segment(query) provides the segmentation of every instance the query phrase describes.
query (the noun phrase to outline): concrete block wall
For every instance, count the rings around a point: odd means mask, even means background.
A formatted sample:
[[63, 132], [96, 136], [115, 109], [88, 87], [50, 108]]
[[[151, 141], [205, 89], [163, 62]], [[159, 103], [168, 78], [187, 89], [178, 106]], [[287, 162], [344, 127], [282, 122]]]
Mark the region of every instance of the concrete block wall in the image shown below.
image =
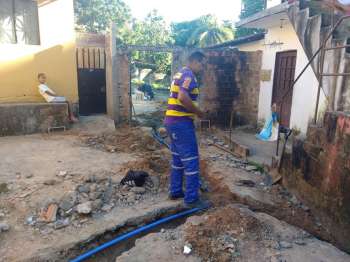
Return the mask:
[[333, 236], [335, 242], [346, 251], [350, 252], [350, 244], [348, 236], [350, 235], [350, 131], [350, 114], [339, 112], [326, 112], [324, 119], [324, 123], [322, 127], [310, 125], [309, 127], [306, 139], [295, 139], [293, 143], [293, 148], [292, 153], [286, 155], [283, 172], [283, 182], [286, 187], [293, 192], [308, 204], [312, 210], [321, 217], [321, 223], [326, 225]]
[[48, 132], [48, 127], [55, 127], [64, 126], [68, 127], [68, 111], [67, 104], [61, 103], [54, 104], [42, 103], [16, 103], [12, 104], [0, 104], [0, 136], [21, 135]]

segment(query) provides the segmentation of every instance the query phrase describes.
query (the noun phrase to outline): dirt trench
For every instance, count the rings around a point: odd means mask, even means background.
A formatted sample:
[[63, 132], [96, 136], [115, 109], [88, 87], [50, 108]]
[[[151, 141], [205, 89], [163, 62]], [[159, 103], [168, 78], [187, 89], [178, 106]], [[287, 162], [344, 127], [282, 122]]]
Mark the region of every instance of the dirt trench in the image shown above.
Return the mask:
[[[210, 184], [211, 192], [205, 195], [213, 202], [215, 207], [223, 207], [235, 203], [245, 205], [252, 211], [265, 213], [289, 224], [300, 228], [320, 239], [331, 243], [336, 246], [338, 245], [335, 239], [326, 227], [325, 225], [320, 225], [318, 220], [309, 210], [305, 211], [304, 209], [289, 205], [288, 202], [278, 199], [274, 205], [268, 204], [248, 197], [242, 197], [231, 190], [224, 182], [222, 177], [210, 175], [210, 171], [206, 161], [201, 161], [201, 173], [205, 179]], [[278, 190], [282, 188], [280, 185], [272, 186], [272, 194], [279, 194]]]
[[[318, 226], [313, 215], [299, 208], [291, 207], [282, 201], [278, 203], [278, 206], [265, 204], [248, 198], [243, 198], [231, 190], [220, 177], [212, 175], [207, 163], [204, 159], [201, 163], [201, 173], [210, 186], [210, 193], [204, 194], [204, 197], [209, 199], [213, 204], [213, 208], [209, 214], [214, 214], [211, 222], [217, 225], [229, 225], [230, 229], [233, 225], [238, 228], [243, 227], [252, 232], [256, 232], [257, 235], [253, 237], [259, 239], [259, 233], [264, 234], [264, 229], [252, 218], [243, 218], [240, 213], [230, 208], [231, 204], [240, 204], [245, 206], [254, 212], [265, 213], [277, 219], [302, 229], [320, 239], [330, 242], [332, 242], [332, 237], [324, 230]], [[63, 258], [73, 258], [118, 236], [124, 233], [129, 232], [141, 226], [178, 212], [182, 209], [180, 202], [178, 208], [159, 211], [144, 217], [139, 217], [127, 222], [124, 226], [97, 236], [88, 242], [83, 243], [79, 243], [72, 249], [61, 252], [53, 261], [62, 261]], [[135, 247], [135, 241], [140, 240], [145, 236], [154, 233], [158, 233], [166, 229], [175, 229], [181, 227], [186, 221], [186, 219], [180, 219], [165, 225], [162, 225], [148, 232], [136, 236], [102, 252], [86, 261], [113, 261], [121, 255]], [[186, 236], [186, 240], [196, 244], [193, 245], [197, 251], [203, 258], [216, 257], [217, 261], [229, 261], [224, 252], [220, 255], [208, 253], [208, 247], [215, 243], [209, 243], [207, 238], [200, 238], [197, 231], [192, 228]], [[130, 166], [147, 166], [145, 160], [141, 163], [131, 163]], [[207, 234], [214, 233], [216, 226], [210, 229], [211, 225], [207, 225]], [[166, 181], [163, 181], [162, 186], [166, 186]], [[216, 215], [214, 210], [219, 210]], [[214, 237], [212, 241], [216, 241]]]

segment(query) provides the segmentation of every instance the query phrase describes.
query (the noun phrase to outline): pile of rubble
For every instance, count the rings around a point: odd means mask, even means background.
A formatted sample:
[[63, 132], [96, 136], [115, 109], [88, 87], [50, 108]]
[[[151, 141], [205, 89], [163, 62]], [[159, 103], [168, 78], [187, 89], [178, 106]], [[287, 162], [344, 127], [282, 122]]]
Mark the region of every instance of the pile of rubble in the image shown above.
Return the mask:
[[113, 208], [119, 208], [136, 205], [147, 199], [154, 199], [159, 193], [159, 177], [155, 176], [149, 176], [150, 183], [146, 184], [142, 187], [138, 187], [132, 184], [128, 185], [121, 185], [120, 181], [116, 181], [111, 177], [99, 177], [91, 175], [84, 178], [82, 183], [78, 184], [73, 192], [64, 196], [61, 200], [49, 199], [43, 204], [36, 213], [26, 218], [26, 224], [33, 226], [37, 230], [44, 234], [72, 225], [76, 227], [81, 227], [83, 223], [87, 222], [90, 217], [98, 217], [104, 213], [110, 212]]
[[128, 127], [130, 128], [120, 128], [113, 132], [110, 132], [98, 135], [91, 135], [85, 134], [80, 136], [82, 143], [87, 146], [112, 153], [117, 152], [136, 153], [140, 153], [145, 152], [154, 151], [162, 147], [155, 141], [151, 135], [151, 129], [144, 127], [134, 128]]

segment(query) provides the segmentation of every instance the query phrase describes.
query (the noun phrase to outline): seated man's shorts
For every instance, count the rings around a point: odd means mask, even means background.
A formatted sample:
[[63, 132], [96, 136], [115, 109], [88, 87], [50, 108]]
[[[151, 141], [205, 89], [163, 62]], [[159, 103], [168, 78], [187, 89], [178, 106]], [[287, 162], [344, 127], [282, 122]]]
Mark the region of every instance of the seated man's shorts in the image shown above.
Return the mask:
[[54, 97], [52, 101], [49, 103], [60, 103], [67, 102], [66, 98], [61, 96], [56, 96], [58, 97]]

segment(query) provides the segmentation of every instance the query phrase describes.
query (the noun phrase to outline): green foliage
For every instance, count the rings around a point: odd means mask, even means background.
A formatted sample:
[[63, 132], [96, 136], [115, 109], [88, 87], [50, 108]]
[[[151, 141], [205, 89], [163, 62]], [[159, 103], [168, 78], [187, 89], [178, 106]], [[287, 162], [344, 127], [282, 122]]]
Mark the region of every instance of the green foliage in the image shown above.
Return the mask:
[[[171, 37], [170, 30], [167, 25], [163, 17], [158, 14], [156, 10], [152, 10], [143, 21], [138, 21], [134, 20], [131, 27], [129, 31], [129, 37], [124, 39], [126, 44], [155, 46], [160, 45], [171, 45], [173, 41]], [[156, 65], [156, 72], [160, 72], [170, 74], [172, 58], [170, 53], [144, 52], [139, 52], [134, 52], [134, 53], [132, 58], [138, 61], [142, 61], [147, 63]]]
[[133, 78], [131, 81], [132, 84], [135, 85], [141, 85], [145, 83], [145, 82], [136, 78]]
[[[240, 20], [251, 16], [265, 9], [266, 7], [266, 0], [242, 0], [242, 8], [240, 16]], [[238, 38], [258, 33], [263, 32], [263, 30], [262, 29], [248, 28], [237, 28], [236, 35], [235, 33], [235, 38]]]
[[194, 20], [188, 22], [174, 23], [173, 22], [172, 27], [173, 37], [175, 41], [175, 45], [183, 46], [196, 47], [204, 47], [224, 42], [233, 39], [234, 32], [232, 24], [228, 21], [225, 21], [221, 26], [218, 22], [217, 17], [210, 15], [206, 15]]
[[119, 29], [123, 29], [130, 20], [131, 15], [130, 12], [130, 8], [121, 0], [75, 0], [74, 4], [76, 19], [77, 29], [80, 31], [97, 33], [106, 31], [110, 25], [111, 22], [115, 23]]

